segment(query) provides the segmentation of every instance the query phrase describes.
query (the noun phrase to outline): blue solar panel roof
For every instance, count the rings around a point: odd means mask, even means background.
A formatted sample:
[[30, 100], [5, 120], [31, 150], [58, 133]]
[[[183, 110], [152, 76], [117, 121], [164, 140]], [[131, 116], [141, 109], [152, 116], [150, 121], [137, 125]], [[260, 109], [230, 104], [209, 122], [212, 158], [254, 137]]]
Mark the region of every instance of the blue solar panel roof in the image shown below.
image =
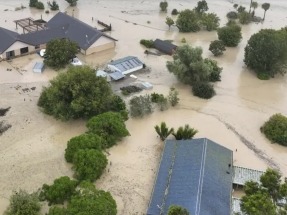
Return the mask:
[[170, 140], [166, 141], [161, 162], [147, 214], [150, 215], [163, 215], [167, 214], [169, 206], [174, 204], [184, 207], [193, 215], [230, 215], [231, 211], [232, 172], [232, 151], [221, 146], [205, 138], [200, 139], [176, 141]]

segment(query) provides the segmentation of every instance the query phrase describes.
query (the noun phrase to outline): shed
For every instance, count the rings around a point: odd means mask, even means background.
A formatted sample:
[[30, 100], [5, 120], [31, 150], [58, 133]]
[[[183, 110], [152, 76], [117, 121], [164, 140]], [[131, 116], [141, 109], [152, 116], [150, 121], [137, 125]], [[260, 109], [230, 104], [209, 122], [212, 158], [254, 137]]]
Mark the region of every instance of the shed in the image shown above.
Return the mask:
[[135, 71], [137, 71], [143, 68], [144, 68], [144, 63], [140, 61], [137, 57], [132, 56], [128, 56], [111, 62], [107, 65], [110, 70], [112, 71], [116, 71], [120, 72], [125, 75], [126, 75]]
[[148, 82], [145, 82], [141, 83], [144, 89], [152, 89], [153, 87], [154, 86], [150, 83]]
[[42, 73], [44, 70], [44, 63], [40, 62], [36, 62], [36, 63], [33, 68], [33, 72], [38, 73]]
[[121, 79], [125, 77], [125, 75], [120, 72], [116, 71], [117, 72], [110, 73], [109, 75], [112, 79], [116, 81]]
[[158, 39], [157, 38], [154, 42], [154, 45], [155, 49], [159, 50], [159, 51], [164, 53], [170, 55], [174, 54], [175, 50], [176, 52], [177, 46], [171, 43], [172, 42], [165, 41]]
[[186, 140], [166, 140], [163, 152], [148, 210], [146, 215], [152, 215], [167, 214], [169, 206], [174, 205], [179, 205], [187, 209], [191, 215], [230, 215], [232, 207], [232, 180], [233, 156], [232, 151], [206, 138]]

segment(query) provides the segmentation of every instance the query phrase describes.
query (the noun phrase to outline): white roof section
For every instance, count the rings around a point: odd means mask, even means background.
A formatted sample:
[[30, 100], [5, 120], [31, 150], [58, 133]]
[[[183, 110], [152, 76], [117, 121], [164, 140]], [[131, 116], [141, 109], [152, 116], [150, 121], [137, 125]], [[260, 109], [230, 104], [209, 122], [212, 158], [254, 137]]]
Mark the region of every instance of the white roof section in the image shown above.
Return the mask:
[[241, 202], [242, 201], [238, 198], [233, 197], [232, 200], [232, 204], [233, 214], [235, 214], [244, 215], [241, 210], [240, 204]]
[[243, 185], [248, 181], [252, 181], [260, 183], [260, 177], [265, 173], [262, 171], [260, 171], [246, 168], [237, 166], [234, 166], [233, 184], [242, 185]]
[[122, 72], [123, 72], [139, 67], [143, 66], [143, 62], [140, 61], [137, 57], [133, 56], [128, 56], [111, 62], [108, 64], [114, 66]]
[[96, 76], [99, 77], [107, 77], [107, 72], [106, 72], [102, 70], [97, 70], [96, 72]]

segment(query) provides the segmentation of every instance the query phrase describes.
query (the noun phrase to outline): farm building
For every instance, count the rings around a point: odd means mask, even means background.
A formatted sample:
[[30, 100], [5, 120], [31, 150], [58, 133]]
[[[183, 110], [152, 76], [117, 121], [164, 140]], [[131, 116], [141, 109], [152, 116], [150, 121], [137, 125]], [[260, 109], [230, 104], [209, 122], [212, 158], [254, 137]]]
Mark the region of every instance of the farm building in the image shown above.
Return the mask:
[[131, 73], [135, 71], [137, 71], [143, 68], [144, 68], [144, 63], [142, 63], [137, 57], [131, 56], [127, 56], [129, 57], [122, 58], [111, 62], [107, 65], [110, 70], [114, 72], [116, 71], [120, 72], [124, 75], [130, 74]]
[[177, 46], [171, 43], [172, 42], [165, 41], [158, 39], [157, 39], [154, 41], [154, 45], [155, 49], [156, 49], [163, 53], [170, 55], [174, 54], [175, 50], [176, 52]]
[[191, 215], [212, 215], [216, 214], [225, 215], [230, 215], [232, 207], [232, 195], [233, 161], [233, 155], [232, 151], [206, 138], [187, 140], [168, 140], [166, 141], [152, 195], [147, 213], [147, 215], [153, 215], [166, 214], [170, 205], [179, 205], [187, 209]]
[[46, 23], [45, 28], [37, 29], [36, 31], [32, 31], [25, 34], [19, 34], [4, 28], [0, 28], [0, 38], [1, 42], [0, 49], [0, 59], [7, 59], [26, 54], [35, 52], [40, 49], [45, 48], [46, 44], [51, 40], [56, 39], [63, 39], [65, 38], [77, 43], [80, 50], [82, 54], [88, 55], [93, 53], [97, 53], [106, 50], [111, 49], [115, 47], [115, 39], [90, 26], [83, 22], [62, 12], [59, 12], [50, 20]]

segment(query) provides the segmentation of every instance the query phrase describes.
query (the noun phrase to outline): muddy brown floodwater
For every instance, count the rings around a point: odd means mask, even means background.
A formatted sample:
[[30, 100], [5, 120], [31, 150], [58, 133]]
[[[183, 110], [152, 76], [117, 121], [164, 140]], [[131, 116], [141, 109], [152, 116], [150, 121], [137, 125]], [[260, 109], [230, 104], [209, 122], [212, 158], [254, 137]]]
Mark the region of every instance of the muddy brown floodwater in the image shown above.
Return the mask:
[[[258, 80], [254, 74], [246, 69], [243, 62], [244, 48], [251, 35], [263, 28], [280, 29], [287, 22], [287, 1], [283, 0], [272, 1], [264, 23], [252, 24], [242, 27], [243, 39], [237, 48], [228, 48], [222, 57], [214, 58], [208, 50], [209, 42], [216, 39], [216, 32], [180, 33], [173, 26], [170, 32], [164, 22], [167, 14], [159, 12], [159, 1], [149, 0], [79, 0], [78, 7], [69, 8], [64, 0], [58, 1], [61, 10], [66, 12], [95, 27], [97, 19], [112, 24], [113, 30], [110, 35], [118, 40], [116, 50], [86, 57], [78, 56], [87, 64], [96, 67], [116, 58], [132, 55], [137, 56], [151, 68], [151, 73], [137, 74], [139, 80], [150, 81], [154, 86], [153, 90], [144, 93], [158, 92], [166, 94], [171, 86], [176, 87], [181, 95], [179, 105], [164, 112], [157, 111], [142, 119], [129, 119], [126, 124], [131, 135], [116, 146], [110, 149], [108, 158], [111, 162], [102, 177], [96, 183], [97, 187], [111, 192], [117, 201], [119, 215], [142, 214], [146, 212], [163, 145], [155, 133], [153, 127], [163, 121], [175, 128], [188, 123], [200, 131], [195, 137], [207, 137], [234, 151], [234, 164], [263, 171], [269, 166], [278, 169], [287, 177], [287, 148], [271, 143], [259, 131], [260, 126], [273, 114], [278, 112], [287, 115], [287, 79], [280, 76], [267, 81]], [[36, 105], [42, 86], [47, 85], [47, 81], [56, 76], [56, 72], [48, 69], [42, 74], [33, 74], [31, 68], [40, 57], [34, 54], [13, 60], [11, 63], [0, 62], [0, 108], [12, 106], [6, 116], [1, 118], [13, 127], [0, 137], [0, 214], [2, 214], [8, 204], [12, 190], [24, 189], [31, 192], [36, 190], [44, 183], [51, 183], [55, 178], [65, 175], [72, 176], [71, 166], [64, 161], [64, 151], [68, 139], [85, 131], [85, 121], [61, 122], [40, 112]], [[203, 46], [204, 56], [216, 59], [223, 68], [222, 81], [214, 85], [218, 95], [207, 101], [192, 96], [190, 87], [178, 83], [174, 76], [168, 72], [165, 66], [167, 60], [171, 60], [170, 56], [145, 56], [143, 47], [139, 45], [139, 39], [170, 39], [180, 46], [183, 36], [191, 46]], [[1, 13], [0, 26], [15, 31], [13, 20], [31, 16], [37, 19], [41, 16], [48, 21], [55, 13], [46, 14], [42, 11], [27, 8], [16, 12], [15, 7], [28, 5], [29, 0], [0, 0], [0, 9]], [[217, 0], [208, 0], [210, 11], [215, 12], [220, 16], [223, 25], [226, 21], [225, 14], [233, 8], [231, 1]], [[174, 7], [180, 10], [194, 7], [196, 1], [173, 0], [169, 2], [168, 15]], [[263, 9], [257, 8], [256, 15], [263, 16]], [[35, 87], [37, 88], [24, 93], [21, 89]], [[247, 5], [249, 1], [237, 1], [232, 2]], [[18, 73], [14, 68], [19, 67]], [[9, 67], [13, 71], [6, 71]]]

